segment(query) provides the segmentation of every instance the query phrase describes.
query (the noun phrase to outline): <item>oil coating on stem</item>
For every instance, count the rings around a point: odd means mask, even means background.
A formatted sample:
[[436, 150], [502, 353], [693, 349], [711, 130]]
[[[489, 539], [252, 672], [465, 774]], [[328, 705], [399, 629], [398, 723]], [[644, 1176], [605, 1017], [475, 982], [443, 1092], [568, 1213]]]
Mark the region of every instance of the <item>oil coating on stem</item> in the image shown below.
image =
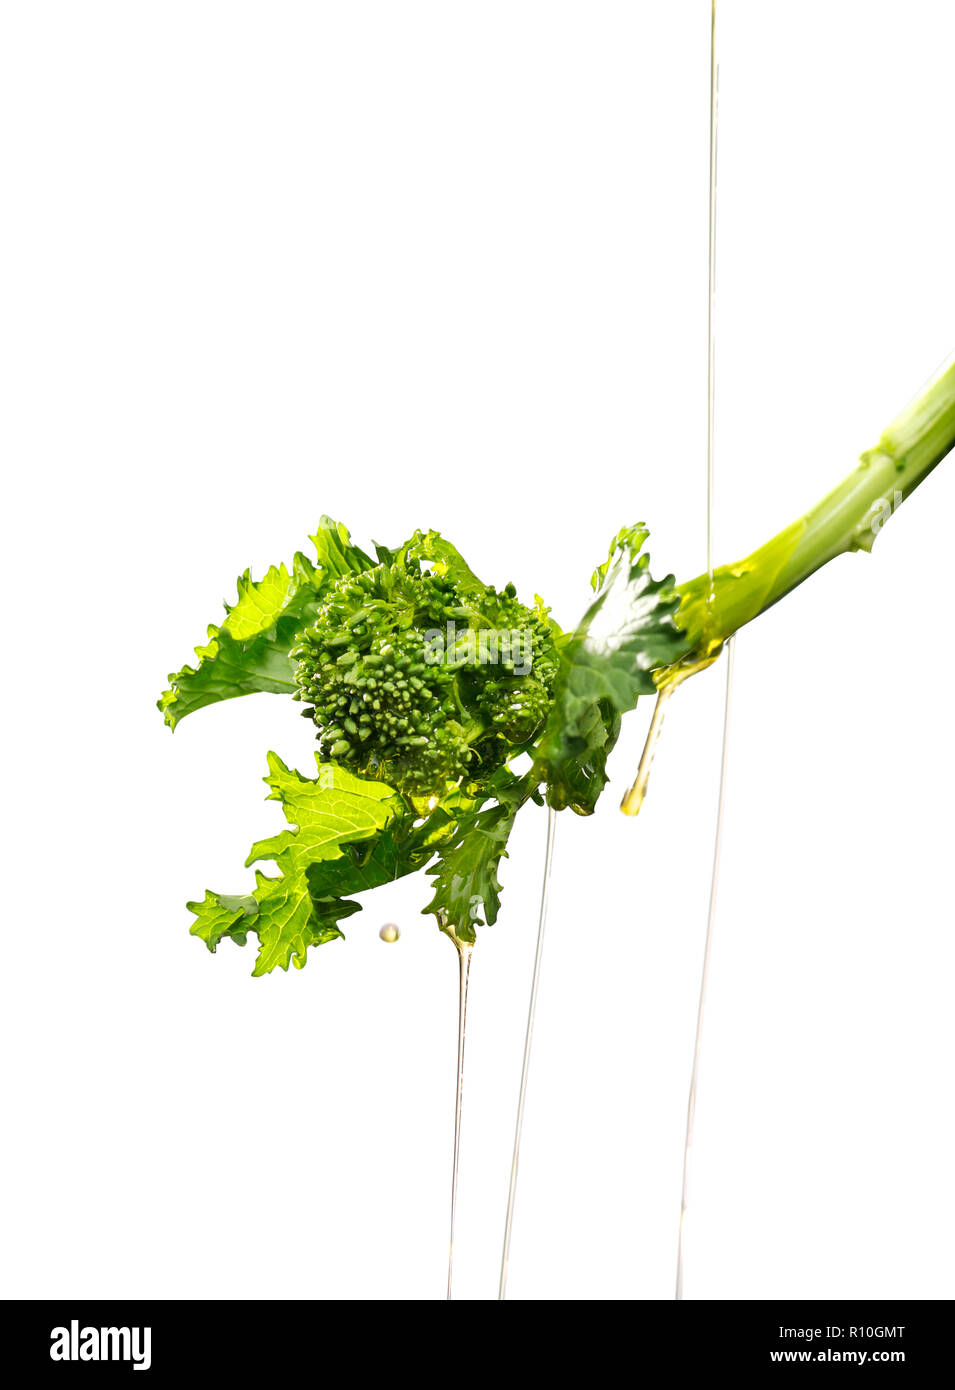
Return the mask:
[[676, 586], [683, 600], [676, 621], [687, 635], [687, 657], [714, 653], [728, 637], [777, 602], [827, 562], [853, 549], [870, 551], [886, 520], [955, 446], [955, 361], [951, 362], [885, 431], [876, 446], [865, 453], [854, 471], [802, 517], [743, 560]]

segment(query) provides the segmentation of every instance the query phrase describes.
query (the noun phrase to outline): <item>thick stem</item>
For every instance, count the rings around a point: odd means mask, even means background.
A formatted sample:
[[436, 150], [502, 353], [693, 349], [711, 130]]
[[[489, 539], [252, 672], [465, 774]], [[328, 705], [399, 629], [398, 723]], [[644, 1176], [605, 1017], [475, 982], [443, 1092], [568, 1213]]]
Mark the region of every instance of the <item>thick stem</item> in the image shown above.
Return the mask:
[[715, 652], [729, 636], [779, 600], [828, 561], [850, 550], [870, 550], [885, 521], [955, 445], [955, 364], [954, 360], [885, 431], [877, 445], [863, 455], [855, 470], [812, 509], [743, 561], [716, 569], [711, 579], [707, 573], [677, 587], [683, 599], [677, 621], [687, 634], [687, 655], [701, 656]]

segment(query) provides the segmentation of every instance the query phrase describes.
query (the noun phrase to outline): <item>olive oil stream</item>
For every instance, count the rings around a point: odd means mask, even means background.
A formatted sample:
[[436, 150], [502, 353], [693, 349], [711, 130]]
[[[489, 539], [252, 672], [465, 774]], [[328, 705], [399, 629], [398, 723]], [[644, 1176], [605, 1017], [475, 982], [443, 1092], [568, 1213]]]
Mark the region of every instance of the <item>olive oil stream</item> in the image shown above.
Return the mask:
[[526, 1029], [518, 1103], [503, 1243], [498, 1299], [504, 1301], [506, 1293], [511, 1236], [516, 1196], [523, 1122], [532, 1045], [550, 885], [552, 873], [556, 823], [556, 811], [548, 806], [547, 831], [536, 947]]
[[447, 1299], [451, 1301], [452, 1293], [455, 1223], [458, 1183], [463, 1100], [466, 1023], [470, 969], [473, 944], [462, 940], [445, 927], [457, 950], [459, 970], [459, 997], [457, 1043], [457, 1054], [451, 1196], [449, 1246], [447, 1285]]
[[[726, 643], [727, 661], [719, 783], [710, 888], [691, 1072], [689, 1084], [683, 1158], [680, 1213], [678, 1227], [675, 1297], [678, 1302], [683, 1300], [685, 1255], [684, 1248], [696, 1103], [699, 1083], [708, 985], [716, 914], [726, 788], [733, 672], [734, 639], [730, 637]], [[710, 46], [709, 239], [707, 392], [708, 418], [707, 453], [707, 535], [708, 607], [714, 601], [714, 582], [712, 532], [715, 468], [716, 380], [716, 274], [719, 75], [717, 35], [717, 2], [712, 0]]]

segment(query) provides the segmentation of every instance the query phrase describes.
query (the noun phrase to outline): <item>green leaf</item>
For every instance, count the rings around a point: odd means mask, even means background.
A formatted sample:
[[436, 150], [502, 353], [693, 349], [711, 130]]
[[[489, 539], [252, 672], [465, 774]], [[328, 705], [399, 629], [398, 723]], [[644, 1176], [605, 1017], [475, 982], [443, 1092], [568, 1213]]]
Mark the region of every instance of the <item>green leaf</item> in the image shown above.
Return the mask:
[[341, 845], [349, 841], [364, 840], [388, 823], [401, 803], [393, 789], [379, 781], [360, 778], [334, 763], [322, 763], [316, 753], [318, 776], [314, 779], [306, 778], [296, 770], [288, 768], [273, 751], [268, 756], [269, 773], [264, 780], [271, 789], [268, 799], [280, 801], [286, 818], [294, 828], [254, 844], [246, 861], [247, 866], [261, 860], [274, 859], [286, 872], [303, 873], [308, 864], [341, 854]]
[[442, 850], [428, 873], [434, 880], [434, 897], [422, 911], [436, 916], [443, 929], [450, 928], [461, 941], [475, 942], [477, 926], [496, 922], [500, 906], [501, 885], [497, 874], [501, 860], [507, 854], [506, 847], [518, 807], [498, 804], [467, 817], [460, 825], [450, 845]]
[[258, 905], [254, 896], [236, 897], [225, 895], [217, 895], [207, 890], [203, 902], [189, 902], [186, 906], [197, 918], [190, 932], [204, 941], [210, 951], [214, 953], [220, 941], [227, 936], [241, 946], [246, 944], [250, 918], [254, 918], [258, 911]]
[[429, 561], [436, 572], [454, 582], [462, 592], [484, 595], [487, 587], [473, 572], [456, 548], [435, 530], [424, 532], [417, 530], [401, 551], [408, 559]]
[[309, 537], [316, 548], [318, 565], [322, 573], [323, 585], [351, 572], [360, 572], [373, 567], [376, 562], [350, 542], [350, 535], [345, 526], [323, 515], [316, 534]]
[[293, 882], [285, 877], [272, 879], [257, 871], [255, 895], [236, 898], [207, 891], [203, 902], [186, 904], [197, 918], [190, 932], [204, 941], [210, 951], [214, 953], [220, 941], [228, 937], [243, 947], [250, 932], [259, 935], [261, 949], [253, 974], [262, 975], [278, 965], [286, 970], [290, 959], [298, 968], [305, 964], [307, 948], [341, 936], [336, 923], [357, 909], [357, 905], [341, 904], [342, 909], [334, 919], [328, 914], [313, 920], [306, 896], [295, 892]]
[[547, 801], [556, 809], [570, 808], [582, 816], [591, 814], [609, 779], [606, 769], [607, 761], [619, 737], [622, 719], [608, 700], [599, 700], [581, 718], [572, 740], [568, 740], [565, 756], [553, 758], [546, 770], [548, 780]]
[[291, 573], [285, 565], [270, 568], [261, 582], [251, 581], [249, 570], [239, 577], [237, 603], [226, 606], [227, 616], [221, 626], [209, 625], [207, 644], [196, 648], [197, 667], [186, 666], [169, 676], [170, 686], [157, 703], [171, 729], [190, 713], [209, 704], [255, 692], [292, 694], [295, 690], [294, 664], [288, 655], [298, 633], [314, 616], [318, 608], [317, 579], [314, 567], [302, 554], [295, 554]]
[[251, 693], [294, 694], [295, 662], [288, 656], [302, 630], [316, 617], [322, 591], [343, 574], [363, 570], [375, 564], [363, 551], [351, 545], [348, 530], [324, 515], [312, 540], [316, 548], [318, 567], [299, 552], [294, 557], [291, 571], [283, 564], [269, 569], [262, 580], [253, 581], [247, 569], [237, 580], [237, 601], [225, 604], [227, 616], [221, 625], [207, 628], [208, 643], [195, 649], [198, 666], [187, 666], [169, 676], [170, 688], [162, 694], [157, 705], [171, 729], [187, 715], [207, 705]]
[[[325, 913], [338, 911], [347, 895], [365, 892], [420, 870], [433, 858], [437, 849], [452, 837], [456, 829], [456, 822], [444, 807], [437, 807], [423, 823], [411, 813], [393, 820], [374, 837], [367, 841], [347, 844], [339, 857], [314, 863], [307, 868], [306, 875], [315, 913], [321, 919]], [[346, 904], [353, 910], [359, 910], [360, 904]]]
[[276, 967], [287, 970], [290, 961], [298, 968], [305, 966], [308, 946], [322, 944], [342, 936], [337, 923], [355, 910], [354, 905], [342, 904], [342, 911], [335, 916], [327, 914], [320, 918], [314, 914], [304, 874], [270, 878], [256, 870], [256, 899], [259, 913], [248, 929], [256, 931], [259, 941], [259, 951], [252, 974], [255, 978], [269, 973]]
[[680, 601], [672, 576], [655, 582], [649, 572], [649, 557], [641, 551], [649, 532], [642, 524], [622, 530], [612, 543], [607, 561], [596, 569], [591, 583], [598, 593], [563, 651], [555, 703], [537, 753], [536, 770], [548, 784], [547, 802], [558, 809], [568, 806], [580, 814], [590, 814], [607, 781], [606, 760], [618, 737], [620, 716], [634, 708], [640, 695], [656, 692], [652, 672], [682, 657], [686, 641], [674, 621]]
[[436, 861], [427, 871], [434, 880], [434, 897], [422, 911], [436, 916], [443, 931], [449, 929], [462, 941], [474, 942], [478, 925], [495, 923], [499, 912], [501, 887], [498, 871], [517, 812], [534, 791], [535, 783], [531, 777], [517, 777], [503, 766], [489, 780], [481, 800], [495, 799], [495, 804], [481, 808], [480, 803], [458, 807], [455, 812], [456, 824], [447, 841], [440, 849]]
[[318, 776], [311, 780], [288, 768], [274, 753], [268, 754], [270, 799], [279, 800], [291, 828], [253, 846], [247, 864], [272, 858], [281, 873], [274, 879], [257, 870], [254, 894], [241, 898], [206, 892], [203, 902], [188, 905], [198, 918], [191, 929], [212, 951], [226, 935], [243, 945], [249, 931], [258, 936], [260, 949], [253, 975], [260, 976], [277, 967], [287, 969], [290, 961], [298, 967], [304, 966], [308, 947], [342, 936], [337, 923], [359, 909], [357, 904], [340, 901], [313, 904], [307, 874], [311, 866], [343, 856], [346, 844], [376, 837], [389, 823], [403, 804], [395, 792], [381, 782], [361, 779], [334, 764], [318, 763]]

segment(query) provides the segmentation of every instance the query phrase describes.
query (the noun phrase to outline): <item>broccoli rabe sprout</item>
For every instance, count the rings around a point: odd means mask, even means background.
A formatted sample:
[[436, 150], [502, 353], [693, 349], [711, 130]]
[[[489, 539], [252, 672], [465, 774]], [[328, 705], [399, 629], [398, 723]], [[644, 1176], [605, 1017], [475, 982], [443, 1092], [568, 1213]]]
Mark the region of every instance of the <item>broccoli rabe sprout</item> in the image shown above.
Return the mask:
[[450, 785], [485, 778], [539, 732], [551, 708], [558, 661], [551, 625], [544, 608], [529, 609], [519, 602], [512, 584], [500, 592], [489, 586], [477, 591], [451, 577], [427, 570], [403, 551], [366, 571], [345, 575], [331, 586], [291, 655], [296, 661], [296, 698], [309, 703], [305, 712], [318, 727], [320, 754], [357, 772], [379, 777], [407, 795], [427, 798], [443, 794]]
[[[309, 779], [269, 753], [269, 797], [281, 803], [289, 828], [253, 846], [247, 864], [273, 863], [278, 877], [257, 870], [253, 890], [240, 896], [210, 892], [193, 904], [193, 931], [213, 952], [224, 937], [243, 945], [250, 933], [260, 939], [256, 975], [305, 962], [308, 949], [341, 936], [340, 923], [361, 908], [351, 897], [422, 869], [430, 876], [432, 897], [424, 909], [458, 945], [475, 941], [476, 926], [496, 922], [500, 893], [499, 872], [515, 817], [529, 801], [590, 816], [608, 780], [607, 763], [625, 716], [643, 695], [660, 696], [715, 660], [725, 640], [829, 561], [848, 550], [870, 550], [885, 521], [955, 445], [955, 368], [953, 363], [893, 422], [851, 475], [814, 508], [747, 559], [677, 586], [671, 575], [656, 581], [650, 572], [642, 523], [621, 529], [591, 580], [595, 595], [576, 629], [562, 633], [538, 598], [533, 609], [519, 602], [512, 584], [499, 591], [478, 580], [457, 550], [434, 531], [418, 532], [397, 552], [378, 546], [375, 558], [353, 545], [345, 527], [324, 517], [315, 536], [316, 561], [297, 553], [290, 565], [273, 566], [260, 581], [241, 575], [236, 601], [195, 652], [199, 663], [174, 673], [158, 705], [170, 727], [207, 704], [255, 692], [286, 693], [303, 702], [318, 731], [317, 777]], [[529, 771], [517, 771], [523, 753], [529, 754]]]
[[[270, 752], [267, 785], [284, 812], [289, 828], [253, 846], [247, 864], [274, 863], [278, 878], [257, 869], [251, 891], [239, 896], [209, 891], [190, 906], [196, 917], [192, 930], [213, 952], [225, 937], [243, 945], [251, 933], [260, 940], [256, 974], [305, 963], [309, 948], [342, 936], [340, 924], [361, 907], [349, 897], [423, 869], [432, 879], [426, 911], [456, 943], [474, 942], [477, 925], [494, 923], [499, 909], [499, 869], [515, 817], [523, 805], [546, 794], [535, 760], [559, 697], [569, 636], [559, 629], [538, 597], [532, 607], [521, 603], [512, 584], [498, 590], [477, 578], [454, 547], [435, 531], [417, 532], [397, 552], [378, 545], [375, 558], [353, 545], [345, 527], [325, 517], [314, 536], [315, 562], [298, 553], [290, 564], [271, 568], [260, 583], [241, 575], [237, 600], [195, 653], [199, 663], [174, 673], [159, 705], [170, 727], [207, 704], [254, 692], [292, 694], [318, 729], [317, 778], [303, 776]], [[604, 738], [598, 756], [588, 752], [575, 779], [595, 786], [590, 767], [613, 741]], [[515, 770], [523, 753], [530, 753], [530, 771]]]

